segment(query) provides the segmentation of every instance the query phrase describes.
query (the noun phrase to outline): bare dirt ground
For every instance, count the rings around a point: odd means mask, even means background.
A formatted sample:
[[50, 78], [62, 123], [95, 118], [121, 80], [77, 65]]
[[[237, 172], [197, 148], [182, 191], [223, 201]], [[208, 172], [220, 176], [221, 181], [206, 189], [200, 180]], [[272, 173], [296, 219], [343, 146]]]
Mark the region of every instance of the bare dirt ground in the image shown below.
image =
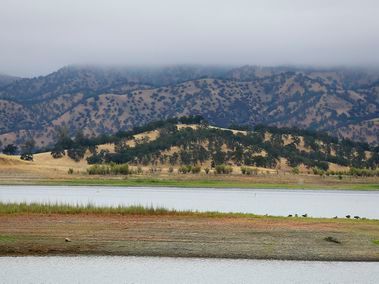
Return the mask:
[[[379, 245], [374, 243], [379, 239], [379, 221], [359, 220], [337, 220], [298, 218], [246, 217], [160, 216], [125, 215], [65, 214], [42, 215], [38, 214], [0, 214], [0, 255], [48, 255], [75, 254], [158, 256], [204, 257], [237, 258], [309, 260], [379, 261]], [[327, 242], [325, 237], [333, 237], [341, 243]], [[69, 238], [68, 243], [64, 238]]]

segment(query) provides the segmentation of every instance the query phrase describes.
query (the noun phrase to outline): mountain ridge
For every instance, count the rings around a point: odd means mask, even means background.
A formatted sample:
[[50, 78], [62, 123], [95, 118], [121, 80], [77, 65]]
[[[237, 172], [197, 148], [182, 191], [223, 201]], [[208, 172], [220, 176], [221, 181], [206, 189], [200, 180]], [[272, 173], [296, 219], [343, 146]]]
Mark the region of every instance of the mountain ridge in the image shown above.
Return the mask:
[[22, 79], [22, 78], [15, 76], [8, 75], [6, 74], [0, 73], [0, 88], [1, 88], [14, 82], [18, 80]]
[[375, 144], [379, 142], [379, 72], [350, 69], [317, 69], [289, 67], [268, 67], [246, 66], [235, 68], [217, 67], [177, 66], [147, 69], [103, 68], [68, 66], [46, 76], [19, 80], [0, 88], [0, 142], [20, 144], [27, 139], [33, 138], [41, 148], [52, 144], [56, 127], [66, 125], [73, 134], [79, 129], [83, 129], [87, 135], [98, 135], [102, 133], [114, 133], [120, 130], [127, 130], [154, 120], [187, 115], [201, 115], [211, 123], [220, 126], [227, 126], [233, 123], [251, 125], [264, 124], [282, 127], [295, 127], [325, 131], [337, 136]]

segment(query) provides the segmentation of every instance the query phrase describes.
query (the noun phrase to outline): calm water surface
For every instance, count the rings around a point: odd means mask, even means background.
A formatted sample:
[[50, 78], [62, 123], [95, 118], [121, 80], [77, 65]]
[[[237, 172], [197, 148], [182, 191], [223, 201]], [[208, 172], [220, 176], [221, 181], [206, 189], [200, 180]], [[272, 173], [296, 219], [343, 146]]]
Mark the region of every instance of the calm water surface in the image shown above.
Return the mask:
[[379, 219], [379, 192], [357, 191], [341, 191], [268, 189], [236, 189], [195, 188], [135, 187], [104, 187], [93, 186], [89, 187], [75, 186], [0, 186], [0, 202], [31, 202], [85, 204], [104, 205], [108, 206], [127, 205], [162, 206], [170, 209], [230, 212], [237, 212], [286, 216], [290, 214], [307, 214], [314, 217], [332, 217], [336, 216], [343, 217], [348, 214], [369, 218]]
[[195, 258], [191, 259], [179, 258], [137, 257], [0, 257], [0, 283], [7, 283], [374, 283], [379, 283], [379, 264], [363, 262], [312, 262], [294, 261], [248, 260], [206, 259]]

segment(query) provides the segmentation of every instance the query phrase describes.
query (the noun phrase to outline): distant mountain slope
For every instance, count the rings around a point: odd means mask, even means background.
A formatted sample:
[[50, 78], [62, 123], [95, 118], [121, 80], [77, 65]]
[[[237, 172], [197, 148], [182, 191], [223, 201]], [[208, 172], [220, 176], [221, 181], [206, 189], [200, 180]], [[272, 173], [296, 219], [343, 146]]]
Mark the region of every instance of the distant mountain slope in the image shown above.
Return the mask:
[[213, 77], [222, 75], [226, 72], [224, 68], [193, 66], [176, 66], [160, 68], [147, 68], [139, 67], [131, 68], [113, 67], [79, 66], [68, 66], [46, 76], [42, 76], [30, 79], [21, 80], [0, 90], [0, 98], [5, 98], [33, 104], [47, 99], [51, 99], [61, 95], [81, 92], [88, 96], [92, 96], [97, 94], [116, 92], [124, 92], [132, 88], [137, 88], [156, 87], [175, 84], [185, 81], [205, 77]]
[[6, 75], [4, 74], [0, 74], [0, 88], [12, 83], [15, 82], [15, 81], [20, 79], [20, 78], [13, 76]]
[[210, 67], [186, 66], [176, 66], [158, 69], [128, 68], [65, 67], [47, 76], [17, 81], [0, 89], [0, 141], [20, 143], [29, 137], [33, 137], [39, 146], [52, 144], [56, 127], [66, 125], [73, 135], [78, 129], [82, 129], [88, 134], [114, 133], [120, 130], [126, 130], [153, 120], [182, 115], [199, 114], [213, 124], [226, 127], [231, 124], [265, 124], [279, 126], [292, 126], [326, 131], [333, 135], [371, 143], [379, 143], [379, 72], [343, 69], [330, 69], [326, 70], [279, 67], [259, 67], [247, 66], [233, 69]]

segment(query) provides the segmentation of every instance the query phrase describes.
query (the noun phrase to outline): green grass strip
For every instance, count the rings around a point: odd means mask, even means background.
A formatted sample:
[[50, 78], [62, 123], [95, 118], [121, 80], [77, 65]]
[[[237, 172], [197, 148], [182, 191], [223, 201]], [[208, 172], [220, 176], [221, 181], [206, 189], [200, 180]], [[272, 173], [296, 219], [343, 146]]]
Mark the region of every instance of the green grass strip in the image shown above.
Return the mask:
[[49, 203], [6, 203], [0, 202], [0, 215], [10, 214], [96, 214], [109, 215], [113, 214], [122, 215], [135, 215], [158, 216], [179, 216], [202, 217], [238, 218], [254, 218], [277, 219], [284, 219], [302, 222], [315, 222], [352, 223], [373, 222], [379, 225], [379, 220], [361, 219], [360, 220], [350, 219], [311, 218], [293, 217], [262, 215], [258, 215], [250, 213], [228, 213], [213, 211], [203, 212], [187, 210], [181, 210], [169, 209], [162, 207], [148, 207], [139, 205], [127, 206], [105, 207], [107, 206], [96, 206], [92, 204], [80, 205], [72, 205], [61, 203], [57, 203], [53, 204]]
[[344, 190], [354, 190], [375, 191], [379, 191], [379, 184], [335, 184], [331, 185], [319, 184], [301, 184], [257, 183], [252, 183], [235, 181], [213, 180], [191, 180], [169, 179], [139, 178], [129, 178], [127, 179], [84, 179], [58, 180], [42, 180], [33, 183], [36, 184], [59, 185], [92, 185], [115, 186], [156, 186], [177, 187], [190, 188], [188, 187], [199, 188], [203, 187], [206, 188], [250, 188], [252, 189], [257, 188], [280, 189], [299, 189]]

